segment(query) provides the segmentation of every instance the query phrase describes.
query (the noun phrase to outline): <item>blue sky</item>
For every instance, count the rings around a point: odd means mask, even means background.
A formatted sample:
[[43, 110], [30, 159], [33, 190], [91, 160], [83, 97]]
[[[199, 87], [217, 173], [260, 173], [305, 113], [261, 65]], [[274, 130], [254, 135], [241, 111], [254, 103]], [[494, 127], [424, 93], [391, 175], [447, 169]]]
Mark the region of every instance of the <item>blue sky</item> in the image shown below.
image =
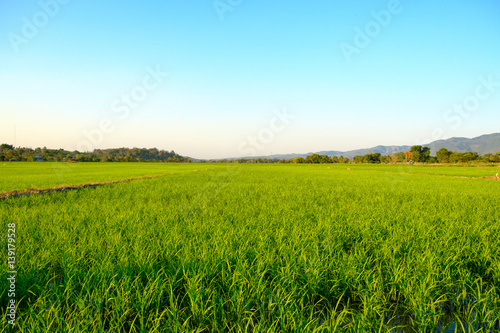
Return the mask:
[[[199, 158], [215, 158], [282, 153], [303, 153], [324, 150], [347, 150], [378, 145], [422, 144], [438, 139], [458, 136], [471, 137], [500, 131], [500, 4], [497, 0], [438, 2], [410, 0], [374, 1], [308, 1], [219, 0], [116, 1], [43, 0], [39, 1], [1, 2], [0, 10], [0, 142], [13, 143], [17, 146], [83, 149], [122, 147], [156, 147]], [[283, 113], [291, 115], [284, 120], [276, 116]]]

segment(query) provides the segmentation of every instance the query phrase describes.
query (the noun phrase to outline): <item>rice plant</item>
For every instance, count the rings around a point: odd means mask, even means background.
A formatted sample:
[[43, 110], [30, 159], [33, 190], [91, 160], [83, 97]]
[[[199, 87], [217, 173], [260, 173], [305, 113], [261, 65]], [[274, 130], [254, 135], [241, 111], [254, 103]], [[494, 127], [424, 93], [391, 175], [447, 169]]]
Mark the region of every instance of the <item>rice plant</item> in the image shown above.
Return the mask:
[[[398, 173], [397, 166], [334, 166], [282, 165], [225, 165], [206, 170], [193, 163], [200, 172], [179, 172], [162, 177], [43, 195], [5, 199], [0, 202], [2, 233], [6, 235], [9, 222], [16, 224], [17, 302], [17, 332], [454, 332], [491, 332], [499, 329], [500, 299], [500, 213], [498, 209], [500, 182], [492, 180], [438, 176], [463, 172], [450, 167], [432, 167], [433, 173], [422, 167]], [[2, 306], [1, 327], [7, 331], [6, 307]], [[1, 291], [1, 304], [8, 304], [6, 285]], [[7, 277], [6, 267], [0, 275], [4, 282]]]

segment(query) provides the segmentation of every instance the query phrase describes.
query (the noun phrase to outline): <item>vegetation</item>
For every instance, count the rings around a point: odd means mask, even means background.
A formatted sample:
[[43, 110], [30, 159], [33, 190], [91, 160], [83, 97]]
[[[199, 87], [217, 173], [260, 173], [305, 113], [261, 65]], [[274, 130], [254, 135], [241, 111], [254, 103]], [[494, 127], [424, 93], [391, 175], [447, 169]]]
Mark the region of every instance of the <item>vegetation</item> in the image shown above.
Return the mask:
[[500, 152], [494, 155], [489, 153], [482, 156], [477, 153], [469, 152], [462, 153], [449, 151], [443, 147], [437, 152], [436, 157], [430, 155], [430, 148], [417, 145], [412, 147], [408, 152], [400, 152], [389, 155], [383, 155], [379, 153], [370, 153], [363, 155], [354, 156], [352, 160], [344, 157], [330, 156], [323, 154], [312, 154], [305, 157], [296, 157], [292, 159], [258, 158], [251, 159], [223, 160], [217, 161], [220, 163], [288, 163], [301, 164], [305, 163], [312, 164], [340, 164], [349, 163], [378, 164], [382, 163], [386, 164], [411, 163], [455, 163], [453, 164], [474, 162], [483, 163], [496, 163], [500, 162]]
[[[443, 147], [436, 153], [436, 157], [430, 155], [430, 147], [412, 146], [409, 152], [400, 152], [389, 155], [383, 155], [379, 153], [372, 153], [356, 156], [351, 160], [349, 158], [316, 154], [312, 154], [305, 157], [298, 157], [291, 159], [263, 158], [248, 158], [199, 161], [197, 162], [220, 163], [289, 163], [300, 164], [304, 163], [313, 164], [337, 163], [341, 164], [348, 163], [366, 163], [370, 164], [387, 163], [412, 163], [416, 162], [425, 163], [466, 163], [473, 162], [496, 163], [500, 162], [500, 151], [494, 155], [489, 153], [482, 156], [477, 153], [471, 152], [462, 153], [450, 151]], [[39, 160], [56, 162], [61, 161], [96, 162], [191, 162], [190, 158], [180, 156], [173, 151], [169, 152], [155, 148], [148, 149], [144, 148], [138, 148], [96, 149], [92, 152], [81, 153], [77, 151], [70, 152], [62, 149], [32, 148], [17, 148], [3, 143], [0, 147], [0, 161], [34, 161]]]
[[60, 186], [83, 184], [94, 182], [113, 181], [128, 178], [166, 174], [188, 172], [208, 168], [213, 169], [223, 167], [223, 165], [214, 165], [206, 166], [192, 163], [188, 164], [170, 164], [166, 165], [162, 163], [57, 163], [53, 162], [45, 163], [6, 163], [0, 163], [0, 192], [15, 191], [21, 191], [30, 188], [42, 189]]
[[67, 151], [62, 149], [47, 149], [46, 147], [33, 149], [20, 147], [16, 148], [8, 144], [0, 144], [0, 161], [35, 161], [36, 158], [46, 161], [55, 161], [53, 162], [73, 160], [81, 162], [150, 162], [154, 161], [163, 162], [189, 162], [189, 158], [182, 157], [173, 151], [169, 152], [164, 150], [159, 150], [155, 148], [148, 149], [144, 148], [133, 148], [103, 149], [96, 149], [92, 152]]
[[353, 159], [355, 163], [381, 163], [383, 158], [380, 153], [375, 153], [373, 154], [367, 154], [363, 156], [355, 156]]
[[418, 146], [412, 146], [410, 152], [404, 152], [396, 153], [390, 156], [389, 155], [383, 156], [380, 153], [368, 154], [361, 156], [355, 156], [352, 160], [356, 163], [398, 163], [407, 162], [411, 163], [415, 162], [428, 163], [433, 163], [437, 162], [442, 163], [464, 163], [473, 162], [496, 163], [500, 162], [500, 151], [496, 155], [490, 154], [486, 154], [481, 157], [478, 153], [468, 152], [461, 153], [449, 151], [445, 148], [441, 148], [436, 154], [436, 157], [430, 156], [430, 148], [417, 145]]
[[[0, 202], [1, 231], [5, 236], [8, 224], [16, 224], [18, 332], [66, 331], [71, 332], [214, 332], [231, 331], [254, 332], [387, 332], [395, 328], [418, 332], [471, 331], [490, 332], [500, 330], [500, 212], [497, 208], [500, 199], [499, 182], [493, 180], [444, 177], [436, 175], [493, 175], [497, 167], [466, 168], [454, 166], [371, 165], [242, 165], [232, 164], [196, 172], [177, 173], [163, 177], [44, 195], [6, 199]], [[202, 167], [198, 164], [168, 164], [165, 168]], [[6, 305], [6, 287], [4, 283], [0, 299]], [[5, 307], [2, 307], [2, 327], [6, 327]], [[7, 269], [3, 269], [0, 277], [5, 281]], [[147, 169], [154, 164], [135, 164]], [[73, 183], [70, 174], [64, 182]]]

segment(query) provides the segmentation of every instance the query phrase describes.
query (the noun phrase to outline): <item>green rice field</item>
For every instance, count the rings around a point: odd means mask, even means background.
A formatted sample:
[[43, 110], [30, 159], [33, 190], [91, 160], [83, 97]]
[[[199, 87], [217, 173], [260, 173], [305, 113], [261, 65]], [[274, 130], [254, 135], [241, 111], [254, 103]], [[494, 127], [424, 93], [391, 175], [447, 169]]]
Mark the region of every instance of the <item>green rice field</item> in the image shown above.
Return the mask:
[[188, 164], [144, 163], [76, 163], [54, 162], [34, 163], [12, 162], [0, 162], [0, 192], [16, 190], [24, 190], [28, 188], [49, 188], [57, 186], [72, 185], [94, 182], [112, 181], [121, 179], [192, 171], [200, 169], [214, 168], [220, 165]]
[[498, 166], [471, 167], [410, 165], [357, 165], [101, 163], [4, 163], [0, 168], [0, 192], [111, 180], [161, 174], [166, 176], [74, 190], [0, 200], [1, 233], [4, 240], [1, 279], [7, 281], [9, 268], [7, 264], [7, 236], [15, 225], [16, 327], [7, 324], [8, 283], [1, 284], [1, 330], [24, 332], [494, 332], [500, 329], [500, 181], [479, 177], [491, 177], [500, 171]]

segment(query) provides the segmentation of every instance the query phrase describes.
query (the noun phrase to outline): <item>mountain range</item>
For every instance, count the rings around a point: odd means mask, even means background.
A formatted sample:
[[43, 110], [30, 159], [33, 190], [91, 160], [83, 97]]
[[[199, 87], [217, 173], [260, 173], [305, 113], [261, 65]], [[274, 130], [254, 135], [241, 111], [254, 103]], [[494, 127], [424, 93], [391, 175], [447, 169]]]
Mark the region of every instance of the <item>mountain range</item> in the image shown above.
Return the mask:
[[[435, 156], [437, 151], [442, 148], [457, 152], [476, 152], [482, 155], [489, 153], [494, 154], [500, 151], [500, 133], [494, 133], [473, 138], [455, 137], [444, 140], [439, 140], [426, 144], [421, 145], [431, 148], [431, 155]], [[379, 153], [383, 155], [390, 155], [398, 152], [409, 151], [412, 147], [408, 145], [392, 146], [377, 145], [376, 147], [346, 151], [335, 151], [337, 150], [313, 152], [302, 154], [275, 154], [267, 156], [247, 157], [248, 158], [264, 158], [291, 159], [297, 157], [305, 157], [312, 154], [316, 154], [332, 156], [343, 156], [349, 158], [353, 158], [354, 156], [363, 155], [371, 153]]]

